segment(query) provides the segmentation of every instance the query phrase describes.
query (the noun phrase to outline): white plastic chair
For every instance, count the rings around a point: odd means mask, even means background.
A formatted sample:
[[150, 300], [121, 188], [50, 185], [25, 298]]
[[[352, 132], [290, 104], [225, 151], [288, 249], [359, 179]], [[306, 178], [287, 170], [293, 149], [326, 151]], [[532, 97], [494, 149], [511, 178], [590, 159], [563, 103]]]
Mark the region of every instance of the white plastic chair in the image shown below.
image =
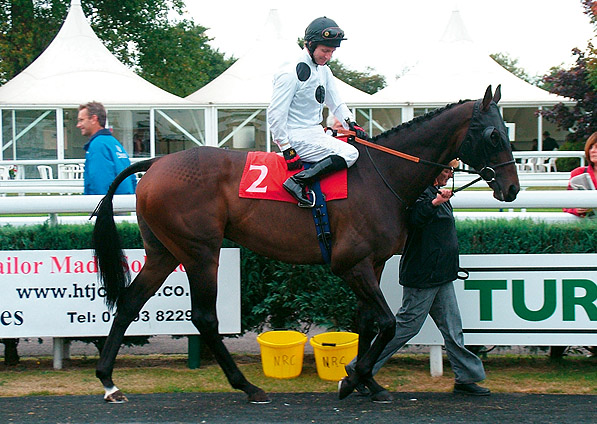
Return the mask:
[[78, 164], [58, 164], [58, 175], [59, 179], [83, 179], [83, 171]]
[[519, 163], [516, 163], [517, 171], [518, 172], [527, 172], [527, 158], [521, 158]]
[[553, 157], [551, 157], [547, 163], [547, 172], [557, 172], [557, 166], [556, 164], [557, 158]]
[[53, 179], [53, 170], [51, 166], [45, 165], [38, 165], [37, 168], [40, 175], [41, 179]]
[[519, 169], [520, 172], [537, 172], [537, 157], [530, 157], [523, 161], [525, 162], [521, 162]]

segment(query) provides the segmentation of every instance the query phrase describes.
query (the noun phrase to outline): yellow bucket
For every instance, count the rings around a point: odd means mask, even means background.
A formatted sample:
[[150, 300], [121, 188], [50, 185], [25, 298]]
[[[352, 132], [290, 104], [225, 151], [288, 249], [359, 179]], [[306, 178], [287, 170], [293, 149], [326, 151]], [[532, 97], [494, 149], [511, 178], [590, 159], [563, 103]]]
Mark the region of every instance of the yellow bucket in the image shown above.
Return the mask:
[[314, 354], [316, 362], [316, 366], [319, 377], [324, 380], [336, 381], [340, 380], [347, 375], [345, 367], [358, 354], [358, 334], [349, 332], [329, 332], [313, 336], [310, 342], [314, 349]]
[[307, 340], [307, 336], [301, 332], [283, 330], [285, 331], [270, 331], [258, 335], [257, 340], [260, 345], [262, 364], [264, 374], [269, 377], [284, 379], [293, 378], [299, 376], [302, 370], [304, 351], [304, 346]]

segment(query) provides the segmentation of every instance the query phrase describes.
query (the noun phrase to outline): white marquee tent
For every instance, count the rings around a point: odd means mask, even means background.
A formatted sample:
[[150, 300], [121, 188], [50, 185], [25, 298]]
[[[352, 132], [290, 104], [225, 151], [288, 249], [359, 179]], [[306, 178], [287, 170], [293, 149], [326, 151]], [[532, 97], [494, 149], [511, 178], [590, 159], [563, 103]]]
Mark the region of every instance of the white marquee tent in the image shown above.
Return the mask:
[[[251, 49], [218, 77], [186, 98], [195, 103], [210, 105], [252, 105], [267, 106], [271, 99], [274, 73], [286, 63], [296, 60], [300, 53], [300, 48], [297, 43], [296, 38], [292, 39], [283, 33], [283, 28], [277, 9], [271, 9], [263, 29]], [[372, 100], [370, 95], [336, 79], [339, 90], [345, 102], [352, 105], [359, 104], [370, 104]]]
[[[38, 58], [19, 74], [0, 88], [0, 113], [2, 128], [0, 135], [2, 148], [0, 158], [5, 160], [38, 159], [59, 160], [84, 157], [82, 146], [86, 140], [75, 130], [77, 105], [94, 100], [102, 102], [107, 107], [109, 125], [128, 151], [133, 154], [133, 138], [141, 121], [144, 127], [147, 149], [143, 155], [155, 155], [155, 129], [159, 120], [165, 123], [174, 134], [187, 134], [192, 143], [201, 144], [203, 128], [188, 129], [179, 124], [183, 119], [172, 119], [174, 115], [193, 114], [195, 106], [191, 102], [159, 88], [140, 77], [114, 57], [92, 30], [84, 15], [80, 0], [72, 0], [70, 10], [59, 32], [51, 43]], [[151, 153], [149, 147], [151, 137]]]
[[495, 88], [500, 83], [502, 87], [502, 104], [553, 105], [566, 99], [543, 90], [517, 77], [493, 60], [490, 55], [474, 42], [469, 35], [458, 11], [454, 11], [442, 37], [436, 45], [429, 48], [423, 58], [409, 71], [403, 76], [372, 96], [379, 102], [403, 104], [440, 106], [463, 99], [476, 99], [481, 97], [490, 83]]
[[79, 0], [72, 0], [69, 12], [58, 34], [49, 46], [35, 61], [19, 74], [0, 88], [0, 105], [54, 106], [58, 105], [73, 106], [95, 99], [111, 106], [128, 105], [189, 105], [188, 101], [167, 92], [146, 81], [116, 59], [96, 35], [86, 20]]
[[[541, 148], [541, 134], [546, 130], [551, 131], [553, 136], [563, 139], [567, 133], [557, 130], [554, 124], [549, 123], [537, 115], [537, 111], [545, 107], [549, 107], [561, 102], [570, 103], [569, 99], [549, 93], [515, 76], [492, 59], [489, 54], [476, 44], [469, 35], [458, 11], [453, 11], [443, 35], [436, 45], [428, 48], [425, 54], [410, 71], [372, 96], [378, 104], [401, 107], [403, 122], [429, 110], [465, 99], [477, 99], [482, 97], [489, 84], [494, 89], [501, 84], [501, 100], [499, 104], [510, 131], [510, 139], [515, 143], [515, 147], [524, 150]], [[532, 146], [537, 143], [537, 147]]]
[[[61, 160], [83, 157], [82, 145], [84, 141], [75, 129], [77, 105], [94, 99], [103, 102], [109, 111], [109, 124], [128, 150], [132, 152], [134, 139], [141, 131], [148, 148], [139, 156], [153, 156], [201, 144], [244, 149], [272, 149], [265, 115], [271, 96], [273, 74], [283, 63], [295, 59], [299, 52], [295, 37], [284, 37], [277, 10], [270, 11], [264, 29], [251, 50], [215, 80], [184, 99], [167, 92], [147, 82], [117, 60], [98, 39], [85, 18], [80, 0], [72, 0], [70, 11], [59, 33], [47, 49], [25, 70], [0, 88], [0, 160], [36, 159]], [[430, 109], [463, 99], [481, 97], [487, 85], [502, 85], [502, 105], [505, 118], [521, 139], [530, 139], [543, 132], [543, 120], [535, 116], [536, 110], [566, 100], [542, 90], [516, 77], [497, 64], [470, 39], [458, 12], [454, 12], [441, 40], [410, 72], [372, 96], [337, 80], [343, 98], [357, 114], [357, 120], [373, 134], [394, 126]], [[524, 129], [530, 120], [537, 123], [529, 129]]]
[[[207, 108], [208, 129], [214, 129], [213, 133], [207, 133], [208, 144], [212, 144], [215, 139], [218, 146], [249, 149], [276, 150], [271, 141], [266, 118], [266, 109], [271, 100], [273, 85], [273, 77], [276, 71], [285, 64], [296, 60], [301, 52], [295, 38], [284, 35], [278, 11], [271, 9], [263, 28], [251, 49], [218, 77], [186, 98], [191, 101]], [[372, 103], [372, 96], [336, 79], [336, 83], [342, 97], [349, 107], [368, 105]]]

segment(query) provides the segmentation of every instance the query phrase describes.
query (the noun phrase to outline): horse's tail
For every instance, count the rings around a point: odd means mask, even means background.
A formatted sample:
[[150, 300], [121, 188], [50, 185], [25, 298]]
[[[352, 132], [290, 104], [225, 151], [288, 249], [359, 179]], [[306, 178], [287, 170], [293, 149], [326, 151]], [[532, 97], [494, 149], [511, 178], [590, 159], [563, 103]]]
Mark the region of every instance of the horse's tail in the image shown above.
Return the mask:
[[105, 290], [106, 294], [105, 300], [108, 307], [112, 309], [116, 304], [118, 299], [130, 282], [130, 274], [114, 220], [113, 199], [116, 189], [122, 181], [134, 173], [147, 171], [158, 158], [148, 159], [131, 165], [118, 174], [110, 186], [107, 193], [102, 199], [91, 216], [97, 216], [93, 232], [92, 243], [97, 263], [99, 279]]

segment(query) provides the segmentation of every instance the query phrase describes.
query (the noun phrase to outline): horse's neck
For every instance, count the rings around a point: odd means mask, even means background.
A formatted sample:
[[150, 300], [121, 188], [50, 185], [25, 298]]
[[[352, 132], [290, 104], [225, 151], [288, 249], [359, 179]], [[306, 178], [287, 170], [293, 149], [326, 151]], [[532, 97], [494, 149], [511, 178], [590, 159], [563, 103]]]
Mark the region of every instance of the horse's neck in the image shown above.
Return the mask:
[[[472, 114], [472, 104], [464, 103], [452, 107], [441, 112], [427, 120], [400, 127], [395, 132], [391, 132], [387, 137], [379, 139], [379, 144], [404, 153], [435, 163], [446, 164], [455, 157], [466, 133]], [[400, 161], [400, 166], [396, 166], [396, 159], [389, 158], [390, 154], [379, 159], [384, 162], [390, 178], [398, 183], [407, 180], [409, 184], [399, 184], [403, 187], [401, 195], [408, 203], [413, 202], [424, 189], [432, 183], [442, 168], [404, 160]]]
[[464, 103], [444, 110], [427, 120], [398, 129], [386, 142], [388, 147], [411, 154], [426, 160], [436, 162], [442, 162], [453, 159], [459, 148], [468, 127], [472, 114], [472, 104]]

